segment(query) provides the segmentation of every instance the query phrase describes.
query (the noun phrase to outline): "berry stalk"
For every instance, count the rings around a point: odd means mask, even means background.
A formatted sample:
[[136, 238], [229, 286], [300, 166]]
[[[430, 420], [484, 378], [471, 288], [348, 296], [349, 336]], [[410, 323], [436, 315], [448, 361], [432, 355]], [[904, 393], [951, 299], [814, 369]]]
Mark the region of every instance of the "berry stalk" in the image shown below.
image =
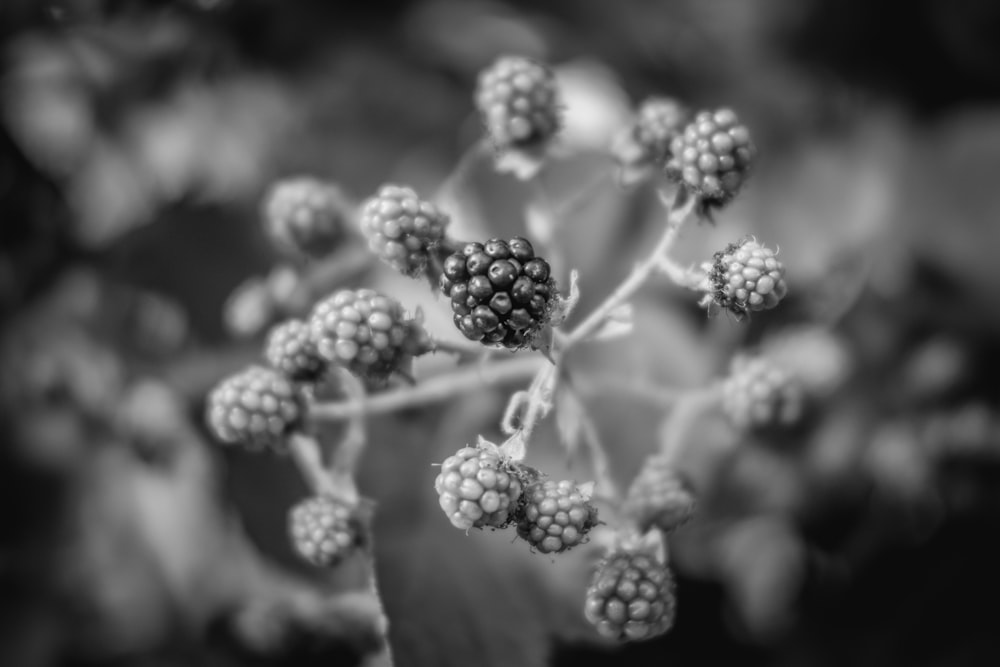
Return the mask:
[[646, 282], [653, 272], [660, 268], [663, 260], [675, 242], [683, 225], [695, 210], [697, 202], [695, 198], [689, 198], [685, 205], [679, 208], [670, 208], [666, 229], [650, 255], [644, 259], [605, 301], [592, 311], [584, 320], [564, 337], [561, 353], [584, 340], [598, 329], [615, 309], [634, 295]]
[[548, 364], [547, 360], [533, 356], [520, 357], [483, 367], [478, 365], [466, 366], [455, 372], [443, 374], [423, 381], [418, 385], [377, 394], [361, 400], [351, 399], [344, 401], [317, 403], [310, 406], [307, 418], [315, 422], [330, 421], [340, 421], [361, 415], [386, 414], [405, 409], [438, 403], [483, 387], [496, 386], [525, 380], [533, 377], [541, 366]]

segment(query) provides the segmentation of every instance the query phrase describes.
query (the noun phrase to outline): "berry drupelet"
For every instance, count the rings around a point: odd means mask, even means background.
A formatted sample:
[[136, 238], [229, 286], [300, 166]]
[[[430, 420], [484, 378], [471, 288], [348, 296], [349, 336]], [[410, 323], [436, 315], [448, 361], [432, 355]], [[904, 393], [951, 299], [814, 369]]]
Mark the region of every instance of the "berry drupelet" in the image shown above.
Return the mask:
[[524, 476], [516, 464], [504, 458], [494, 444], [482, 440], [477, 447], [464, 447], [443, 461], [434, 486], [439, 496], [439, 504], [455, 527], [464, 530], [487, 527], [500, 528], [506, 527], [512, 520], [522, 494]]
[[597, 509], [590, 503], [590, 499], [571, 480], [549, 481], [531, 483], [525, 491], [518, 517], [517, 534], [534, 548], [543, 553], [560, 553], [584, 542], [588, 533], [597, 522]]
[[747, 177], [756, 152], [747, 128], [739, 122], [736, 114], [731, 109], [720, 109], [716, 111], [702, 111], [671, 141], [670, 152], [671, 156], [666, 166], [667, 175], [701, 200], [703, 206], [722, 206], [737, 194]]
[[584, 614], [602, 636], [623, 641], [636, 641], [650, 639], [667, 632], [673, 625], [676, 609], [676, 601], [672, 576], [667, 566], [658, 561], [653, 554], [638, 550], [620, 548], [612, 551], [600, 562], [591, 584], [587, 591]]
[[801, 385], [796, 378], [764, 357], [741, 354], [732, 359], [729, 376], [722, 383], [721, 407], [724, 412], [736, 427], [749, 429], [791, 425], [801, 418], [804, 408], [804, 393]]
[[689, 521], [695, 509], [695, 499], [688, 485], [679, 475], [670, 459], [662, 455], [654, 455], [647, 458], [628, 490], [622, 509], [638, 526], [643, 532], [656, 527], [666, 533]]
[[293, 548], [302, 558], [318, 567], [332, 567], [341, 562], [361, 544], [363, 532], [353, 509], [345, 503], [327, 496], [314, 496], [301, 501], [290, 510], [288, 516], [288, 530]]
[[318, 379], [326, 369], [326, 360], [320, 356], [310, 337], [308, 323], [298, 319], [291, 319], [277, 325], [270, 330], [265, 345], [265, 358], [271, 366], [292, 380], [309, 382]]
[[712, 287], [712, 303], [728, 310], [740, 319], [752, 312], [775, 308], [787, 292], [787, 284], [784, 279], [785, 267], [777, 258], [775, 252], [751, 238], [747, 238], [729, 245], [723, 250], [715, 253], [708, 272]]
[[321, 257], [332, 251], [343, 239], [351, 212], [351, 208], [342, 191], [335, 185], [310, 177], [293, 177], [276, 182], [264, 197], [262, 212], [266, 231], [274, 243], [282, 249], [315, 257]]
[[497, 151], [518, 150], [535, 150], [544, 146], [558, 133], [561, 125], [557, 87], [554, 75], [548, 67], [531, 59], [515, 56], [503, 56], [479, 74], [475, 96], [475, 103], [490, 137]]
[[493, 238], [484, 244], [473, 242], [445, 259], [440, 284], [442, 292], [450, 298], [455, 326], [468, 338], [489, 345], [501, 345], [512, 350], [526, 347], [547, 322], [557, 294], [554, 281], [550, 275], [550, 265], [543, 259], [535, 256], [531, 243], [524, 238], [516, 237], [508, 241]]

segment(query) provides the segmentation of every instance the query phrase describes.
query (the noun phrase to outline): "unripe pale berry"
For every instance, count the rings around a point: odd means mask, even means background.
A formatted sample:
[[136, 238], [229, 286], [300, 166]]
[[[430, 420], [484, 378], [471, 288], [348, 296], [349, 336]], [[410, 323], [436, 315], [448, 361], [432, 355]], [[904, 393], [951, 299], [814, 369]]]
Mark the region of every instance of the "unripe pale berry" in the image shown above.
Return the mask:
[[266, 231], [273, 242], [281, 248], [315, 257], [322, 257], [334, 249], [344, 237], [350, 215], [350, 207], [342, 191], [335, 185], [310, 177], [293, 177], [276, 182], [265, 196], [262, 211]]
[[300, 425], [303, 413], [300, 396], [293, 382], [274, 370], [258, 366], [252, 366], [221, 381], [209, 395], [207, 405], [207, 418], [208, 424], [215, 437], [224, 443], [241, 444], [251, 449], [271, 448], [278, 451], [284, 451], [288, 434]]
[[723, 108], [715, 111], [700, 111], [683, 131], [672, 139], [670, 149], [671, 157], [667, 164], [667, 175], [707, 205], [721, 206], [737, 194], [747, 177], [756, 151], [747, 128], [740, 123], [735, 113], [730, 109]]
[[610, 552], [599, 564], [586, 595], [584, 614], [602, 636], [623, 641], [639, 641], [653, 638], [666, 632], [673, 626], [676, 610], [676, 602], [673, 579], [669, 569], [652, 554], [641, 550], [618, 548]]
[[612, 152], [616, 160], [622, 168], [634, 172], [664, 165], [671, 154], [671, 147], [673, 140], [682, 130], [688, 116], [687, 111], [674, 99], [663, 97], [652, 97], [647, 99], [639, 106], [634, 122], [617, 137], [612, 147]]
[[497, 150], [502, 152], [512, 149], [536, 149], [550, 141], [560, 129], [559, 103], [555, 77], [548, 67], [531, 59], [515, 56], [503, 56], [479, 74], [475, 96], [475, 102], [488, 134]]
[[482, 440], [477, 447], [464, 447], [444, 460], [435, 481], [435, 488], [439, 496], [439, 504], [454, 526], [462, 530], [487, 527], [503, 528], [512, 521], [523, 491], [522, 473], [516, 464], [504, 458], [495, 445]]
[[654, 527], [666, 532], [671, 531], [687, 522], [695, 511], [695, 498], [688, 484], [681, 478], [670, 459], [662, 455], [658, 454], [647, 458], [628, 490], [623, 506], [623, 512], [636, 522], [640, 530], [644, 532]]
[[265, 345], [265, 357], [271, 366], [293, 380], [312, 381], [320, 377], [326, 369], [327, 363], [319, 354], [310, 337], [309, 327], [303, 320], [291, 319], [274, 326], [269, 333]]
[[525, 540], [535, 549], [544, 553], [561, 553], [585, 541], [586, 536], [597, 522], [597, 510], [591, 503], [589, 498], [570, 480], [556, 481], [535, 482], [526, 488], [518, 514], [517, 532], [520, 537]]
[[386, 185], [362, 205], [361, 229], [369, 244], [369, 248], [385, 262], [403, 274], [414, 278], [424, 273], [430, 258], [428, 253], [443, 240], [450, 219], [432, 203], [420, 199], [412, 188], [394, 185]]
[[722, 383], [722, 409], [735, 426], [742, 428], [759, 428], [773, 426], [786, 426], [794, 423], [801, 417], [804, 405], [804, 397], [801, 385], [793, 376], [763, 357], [738, 355], [731, 361], [730, 374]]
[[317, 567], [331, 567], [337, 565], [353, 552], [362, 542], [363, 531], [353, 509], [345, 503], [327, 496], [313, 496], [302, 501], [289, 510], [288, 521], [289, 536], [295, 551], [303, 558]]
[[345, 290], [337, 292], [316, 304], [310, 317], [310, 337], [319, 355], [328, 362], [342, 365], [356, 375], [375, 383], [385, 382], [392, 373], [402, 370], [411, 357], [429, 351], [429, 338], [420, 323], [406, 316], [401, 304], [396, 300], [370, 289]]
[[778, 260], [774, 251], [751, 238], [746, 238], [728, 246], [723, 250], [715, 253], [708, 275], [712, 286], [712, 301], [717, 305], [730, 311], [740, 319], [750, 313], [774, 308], [787, 293], [784, 265]]

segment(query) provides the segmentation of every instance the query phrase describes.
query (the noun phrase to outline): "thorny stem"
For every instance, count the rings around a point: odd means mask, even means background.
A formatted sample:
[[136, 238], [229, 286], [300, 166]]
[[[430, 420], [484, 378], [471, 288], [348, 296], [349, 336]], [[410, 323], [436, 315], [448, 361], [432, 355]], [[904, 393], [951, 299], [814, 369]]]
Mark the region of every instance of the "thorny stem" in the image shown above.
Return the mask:
[[495, 386], [524, 380], [535, 375], [539, 368], [550, 363], [541, 358], [533, 356], [516, 358], [486, 366], [472, 365], [464, 367], [457, 371], [423, 380], [418, 386], [408, 387], [371, 396], [362, 401], [351, 399], [341, 402], [316, 403], [310, 406], [308, 418], [317, 421], [338, 421], [361, 415], [386, 414], [404, 409], [437, 403], [486, 386]]
[[594, 333], [604, 322], [614, 309], [634, 295], [645, 283], [652, 274], [662, 266], [664, 258], [675, 242], [683, 224], [695, 209], [697, 198], [691, 197], [683, 207], [670, 210], [666, 229], [650, 255], [644, 259], [605, 301], [592, 311], [585, 319], [566, 335], [561, 352], [565, 351]]

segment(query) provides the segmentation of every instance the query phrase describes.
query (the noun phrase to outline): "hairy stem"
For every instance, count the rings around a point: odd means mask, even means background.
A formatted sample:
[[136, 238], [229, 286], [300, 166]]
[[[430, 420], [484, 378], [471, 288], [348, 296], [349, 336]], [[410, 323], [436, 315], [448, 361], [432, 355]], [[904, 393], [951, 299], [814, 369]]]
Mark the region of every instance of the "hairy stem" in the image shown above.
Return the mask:
[[516, 358], [483, 366], [479, 365], [465, 366], [456, 371], [424, 380], [417, 386], [407, 387], [368, 397], [364, 401], [351, 399], [340, 402], [314, 403], [309, 410], [309, 418], [316, 421], [339, 421], [360, 415], [373, 415], [389, 413], [409, 408], [428, 405], [447, 400], [486, 386], [497, 386], [525, 380], [534, 376], [540, 367], [550, 362], [536, 356]]

